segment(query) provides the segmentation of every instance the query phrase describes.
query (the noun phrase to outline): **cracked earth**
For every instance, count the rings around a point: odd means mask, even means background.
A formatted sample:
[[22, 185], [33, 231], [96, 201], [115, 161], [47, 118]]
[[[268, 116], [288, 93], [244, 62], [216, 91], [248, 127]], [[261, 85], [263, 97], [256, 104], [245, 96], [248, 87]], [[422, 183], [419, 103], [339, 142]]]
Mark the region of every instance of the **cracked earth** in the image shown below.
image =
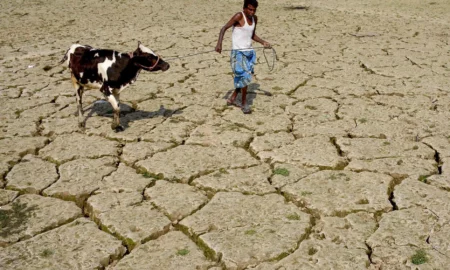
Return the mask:
[[[31, 0], [0, 2], [0, 81], [0, 269], [256, 269], [298, 269], [441, 270], [450, 269], [450, 109], [449, 61], [450, 3], [445, 0], [371, 0], [260, 1], [258, 35], [273, 44], [279, 56], [274, 71], [270, 72], [261, 50], [257, 51], [256, 77], [248, 90], [253, 113], [245, 116], [238, 108], [225, 106], [233, 87], [228, 52], [202, 54], [169, 61], [172, 67], [165, 73], [141, 73], [138, 81], [121, 93], [121, 119], [126, 131], [118, 133], [111, 131], [112, 109], [97, 90], [86, 92], [84, 98], [86, 130], [79, 130], [77, 125], [75, 92], [71, 84], [69, 71], [57, 64], [69, 46], [74, 42], [126, 52], [135, 50], [138, 40], [167, 59], [214, 49], [220, 29], [232, 15], [242, 9], [242, 0], [212, 1], [200, 0], [148, 1], [94, 1]], [[224, 49], [231, 47], [230, 29], [225, 36]]]

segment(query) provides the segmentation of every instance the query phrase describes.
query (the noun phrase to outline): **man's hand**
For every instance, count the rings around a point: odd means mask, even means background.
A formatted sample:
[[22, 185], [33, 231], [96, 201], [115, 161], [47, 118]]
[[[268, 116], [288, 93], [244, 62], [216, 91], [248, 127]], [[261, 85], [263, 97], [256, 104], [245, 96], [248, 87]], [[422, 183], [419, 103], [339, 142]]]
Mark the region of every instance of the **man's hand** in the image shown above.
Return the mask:
[[221, 53], [222, 49], [222, 45], [221, 44], [217, 44], [216, 48], [215, 49], [216, 52]]
[[263, 41], [262, 46], [263, 44], [264, 48], [270, 48], [268, 49], [272, 48], [271, 44], [265, 41]]

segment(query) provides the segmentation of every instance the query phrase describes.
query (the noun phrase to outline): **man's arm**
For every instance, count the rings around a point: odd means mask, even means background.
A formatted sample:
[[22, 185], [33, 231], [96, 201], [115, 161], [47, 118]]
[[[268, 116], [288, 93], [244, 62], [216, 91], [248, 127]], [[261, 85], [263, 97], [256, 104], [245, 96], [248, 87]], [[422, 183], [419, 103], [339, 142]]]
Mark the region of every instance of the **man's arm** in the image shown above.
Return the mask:
[[222, 49], [222, 43], [224, 35], [227, 29], [228, 29], [234, 25], [237, 24], [239, 24], [239, 22], [242, 18], [242, 13], [238, 12], [240, 13], [237, 13], [222, 27], [220, 32], [218, 41], [216, 46], [215, 51], [221, 53]]
[[267, 42], [262, 39], [256, 35], [257, 18], [258, 17], [254, 16], [255, 20], [255, 27], [252, 38], [253, 40], [261, 44], [265, 47], [267, 48], [271, 48], [271, 47], [270, 43]]

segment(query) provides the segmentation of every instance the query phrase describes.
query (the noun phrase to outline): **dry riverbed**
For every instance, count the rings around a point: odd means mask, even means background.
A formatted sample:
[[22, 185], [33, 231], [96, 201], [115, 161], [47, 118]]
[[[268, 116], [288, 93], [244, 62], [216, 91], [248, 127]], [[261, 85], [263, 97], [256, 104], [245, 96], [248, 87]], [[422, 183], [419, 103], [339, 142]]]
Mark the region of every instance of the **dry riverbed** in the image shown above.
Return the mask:
[[[126, 131], [118, 133], [111, 131], [112, 110], [98, 91], [86, 92], [84, 102], [86, 130], [77, 127], [75, 94], [68, 70], [57, 64], [69, 46], [75, 42], [127, 52], [135, 50], [139, 41], [166, 58], [209, 51], [214, 48], [220, 29], [231, 16], [242, 9], [242, 0], [107, 1], [17, 0], [0, 3], [0, 174], [0, 269], [293, 269], [378, 269], [450, 269], [450, 101], [449, 64], [450, 2], [443, 0], [372, 0], [260, 1], [258, 35], [273, 44], [278, 56], [275, 69], [270, 73], [262, 50], [257, 50], [256, 78], [250, 86], [249, 100], [254, 113], [245, 116], [237, 107], [226, 107], [226, 98], [233, 89], [228, 53], [207, 53], [170, 61], [171, 67], [166, 73], [141, 73], [138, 81], [121, 94], [122, 121]], [[224, 42], [224, 50], [231, 46], [229, 31]], [[269, 63], [275, 57], [266, 50]]]

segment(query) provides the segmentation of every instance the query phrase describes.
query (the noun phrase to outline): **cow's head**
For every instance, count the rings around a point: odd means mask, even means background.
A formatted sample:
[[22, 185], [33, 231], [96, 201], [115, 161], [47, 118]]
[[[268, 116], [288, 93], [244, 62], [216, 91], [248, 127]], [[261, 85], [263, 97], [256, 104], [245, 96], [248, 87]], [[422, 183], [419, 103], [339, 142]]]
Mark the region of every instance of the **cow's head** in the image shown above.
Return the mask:
[[138, 48], [133, 52], [133, 56], [135, 59], [135, 64], [141, 68], [148, 71], [156, 71], [160, 70], [165, 71], [169, 69], [170, 65], [162, 59], [159, 55], [155, 54], [152, 50], [146, 47], [139, 42], [138, 43]]

